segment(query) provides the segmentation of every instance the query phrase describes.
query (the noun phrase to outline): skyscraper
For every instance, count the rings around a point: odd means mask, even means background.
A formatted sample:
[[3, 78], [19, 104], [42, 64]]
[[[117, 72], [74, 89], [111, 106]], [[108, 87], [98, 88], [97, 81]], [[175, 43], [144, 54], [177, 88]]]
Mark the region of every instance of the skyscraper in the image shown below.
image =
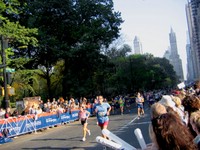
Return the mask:
[[190, 42], [188, 33], [187, 35], [187, 42], [186, 46], [187, 60], [187, 79], [188, 83], [193, 82], [195, 78], [195, 70], [194, 65], [195, 67], [194, 62], [192, 51]]
[[143, 54], [142, 47], [142, 45], [138, 37], [136, 35], [133, 42], [134, 48], [134, 54]]
[[[200, 14], [200, 0], [188, 0], [188, 4], [186, 6], [186, 12], [188, 28], [189, 37], [190, 45], [186, 45], [191, 47], [187, 47], [189, 51], [186, 53], [190, 54], [188, 56], [188, 61], [191, 61], [186, 63], [190, 64], [189, 63], [193, 64], [192, 65], [191, 67], [193, 68], [193, 74], [191, 74], [190, 75], [191, 78], [188, 79], [190, 80], [189, 82], [200, 79], [200, 20], [199, 22]], [[193, 77], [192, 77], [191, 75], [193, 75]], [[192, 70], [187, 70], [190, 71]]]
[[178, 54], [177, 43], [176, 39], [176, 35], [172, 28], [171, 29], [171, 30], [169, 34], [170, 48], [170, 53], [169, 60], [172, 65], [173, 65], [174, 69], [174, 70], [176, 73], [180, 81], [183, 82], [184, 80], [183, 74], [182, 61], [179, 56]]

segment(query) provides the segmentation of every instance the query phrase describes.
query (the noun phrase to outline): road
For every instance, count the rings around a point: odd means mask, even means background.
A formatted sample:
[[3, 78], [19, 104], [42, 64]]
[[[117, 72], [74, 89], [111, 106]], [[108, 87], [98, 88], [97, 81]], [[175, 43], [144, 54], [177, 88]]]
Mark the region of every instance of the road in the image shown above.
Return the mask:
[[[67, 124], [45, 130], [41, 132], [33, 133], [20, 136], [16, 138], [13, 138], [13, 142], [7, 143], [0, 145], [0, 150], [95, 150], [102, 150], [104, 146], [96, 142], [96, 137], [101, 135], [101, 129], [97, 126], [96, 121], [96, 117], [89, 117], [89, 123], [88, 127], [91, 131], [91, 136], [87, 136], [87, 140], [85, 142], [81, 141], [82, 137], [82, 127], [79, 121], [77, 121]], [[150, 140], [148, 132], [148, 126], [150, 122], [150, 116], [148, 107], [145, 108], [145, 115], [143, 118], [137, 119], [137, 112], [136, 107], [134, 104], [130, 113], [126, 113], [123, 115], [110, 115], [110, 121], [108, 129], [122, 139], [131, 145], [137, 148], [141, 148], [134, 134], [134, 130], [137, 128], [140, 128], [145, 139], [146, 143], [150, 143]]]

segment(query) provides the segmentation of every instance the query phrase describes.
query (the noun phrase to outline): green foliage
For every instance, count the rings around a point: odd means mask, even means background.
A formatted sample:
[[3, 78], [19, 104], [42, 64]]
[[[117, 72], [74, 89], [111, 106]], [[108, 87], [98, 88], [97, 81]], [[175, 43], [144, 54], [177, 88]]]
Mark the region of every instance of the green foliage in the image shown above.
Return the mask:
[[10, 107], [12, 108], [16, 108], [16, 103], [14, 102], [10, 102]]
[[36, 34], [37, 36], [37, 30], [36, 28], [32, 29], [27, 28], [21, 25], [20, 24], [18, 21], [12, 21], [14, 16], [18, 15], [19, 12], [17, 8], [20, 5], [18, 1], [16, 0], [11, 0], [11, 1], [4, 3], [6, 2], [1, 2], [0, 5], [1, 9], [2, 8], [0, 12], [0, 35], [7, 39], [10, 39], [12, 43], [12, 41], [17, 41], [22, 44], [28, 45], [29, 44], [36, 46], [38, 41], [37, 40], [35, 37]]
[[[92, 77], [95, 71], [100, 65], [102, 57], [100, 49], [104, 46], [108, 46], [113, 40], [119, 36], [120, 24], [122, 23], [121, 14], [113, 10], [113, 4], [112, 0], [92, 0], [80, 0], [76, 1], [70, 0], [52, 0], [51, 3], [41, 0], [36, 0], [30, 3], [29, 11], [31, 12], [29, 20], [39, 29], [39, 33], [38, 37], [39, 41], [39, 47], [36, 49], [32, 49], [32, 53], [34, 54], [35, 62], [38, 65], [44, 66], [47, 70], [53, 66], [61, 59], [64, 61], [64, 70], [62, 70], [61, 83], [63, 92], [61, 94], [65, 97], [66, 93], [68, 95], [89, 94], [92, 89], [93, 91]], [[52, 85], [52, 76], [46, 74], [50, 72], [45, 72], [48, 86]], [[53, 87], [48, 87], [50, 92], [52, 88]]]
[[105, 52], [105, 55], [112, 59], [114, 58], [121, 57], [126, 57], [127, 56], [130, 51], [131, 53], [131, 47], [129, 45], [125, 44], [124, 44], [118, 49], [117, 47], [113, 46]]
[[[51, 2], [43, 0], [36, 0], [32, 1], [24, 0], [19, 2], [16, 0], [11, 0], [7, 6], [4, 2], [0, 2], [0, 33], [5, 39], [9, 39], [10, 48], [6, 50], [8, 64], [10, 68], [14, 68], [16, 72], [12, 73], [12, 86], [15, 87], [17, 93], [15, 97], [20, 99], [26, 96], [39, 95], [44, 99], [62, 96], [64, 97], [69, 96], [93, 96], [99, 94], [108, 95], [126, 93], [131, 93], [139, 89], [147, 90], [170, 87], [176, 84], [177, 78], [172, 67], [166, 59], [153, 57], [151, 54], [141, 55], [128, 55], [132, 48], [126, 44], [117, 45], [116, 43], [121, 43], [119, 36], [120, 26], [123, 22], [120, 12], [115, 12], [113, 8], [113, 0], [51, 0]], [[111, 47], [108, 46], [112, 43]]]
[[114, 87], [118, 87], [117, 91], [114, 92], [122, 93], [120, 92], [129, 93], [142, 89], [143, 90], [161, 89], [166, 88], [172, 87], [177, 84], [177, 78], [175, 72], [173, 68], [165, 58], [157, 58], [147, 54], [148, 55], [131, 55], [127, 57], [118, 57], [120, 58], [114, 60], [115, 65], [116, 69], [116, 73], [112, 75], [111, 82], [111, 86]]
[[33, 95], [37, 95], [36, 94], [34, 87], [35, 86], [39, 87], [39, 83], [36, 72], [38, 71], [34, 70], [29, 70], [25, 69], [27, 70], [18, 70], [14, 73], [13, 74], [13, 81], [12, 85], [15, 89], [17, 94], [16, 97], [16, 99], [21, 99], [21, 98]]

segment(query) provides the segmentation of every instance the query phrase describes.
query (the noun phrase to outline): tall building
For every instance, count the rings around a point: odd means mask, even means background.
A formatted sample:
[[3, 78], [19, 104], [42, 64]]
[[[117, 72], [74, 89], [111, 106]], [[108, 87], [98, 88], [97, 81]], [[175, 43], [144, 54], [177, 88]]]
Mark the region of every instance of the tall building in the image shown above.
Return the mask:
[[187, 61], [187, 81], [188, 83], [193, 82], [195, 78], [195, 73], [194, 75], [195, 71], [193, 70], [195, 70], [194, 65], [195, 67], [194, 62], [195, 61], [191, 61], [193, 57], [192, 56], [191, 46], [189, 38], [189, 36], [187, 33], [187, 42], [186, 47]]
[[143, 54], [142, 47], [142, 45], [138, 37], [136, 35], [133, 42], [134, 48], [134, 54]]
[[181, 82], [185, 81], [184, 80], [183, 71], [182, 65], [182, 61], [179, 56], [177, 46], [176, 35], [172, 28], [171, 29], [171, 30], [169, 34], [170, 48], [169, 52], [170, 50], [169, 60], [171, 65], [172, 64], [173, 67], [175, 72], [176, 72], [176, 74]]
[[165, 52], [163, 57], [169, 60], [170, 58], [170, 46]]
[[[193, 81], [198, 80], [200, 79], [200, 0], [188, 0], [188, 4], [186, 6], [186, 12], [188, 28], [189, 37], [190, 45], [187, 45], [188, 51], [187, 50], [188, 56], [188, 64], [191, 63], [193, 70], [193, 77], [192, 76], [188, 76], [193, 78], [193, 79], [189, 78], [189, 80]], [[192, 70], [187, 70], [190, 71]]]

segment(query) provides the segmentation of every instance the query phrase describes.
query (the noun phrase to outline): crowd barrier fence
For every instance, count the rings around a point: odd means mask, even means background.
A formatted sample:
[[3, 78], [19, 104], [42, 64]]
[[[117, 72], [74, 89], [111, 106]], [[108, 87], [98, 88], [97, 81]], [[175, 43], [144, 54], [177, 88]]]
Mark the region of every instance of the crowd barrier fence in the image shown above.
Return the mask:
[[[37, 115], [31, 114], [23, 116], [16, 117], [12, 117], [5, 119], [0, 119], [0, 131], [3, 131], [4, 129], [8, 129], [9, 133], [8, 132], [8, 137], [13, 137], [24, 134], [35, 132], [38, 130], [63, 124], [64, 123], [69, 123], [78, 120], [78, 114], [79, 110], [72, 110], [72, 111], [64, 113], [44, 113]], [[86, 109], [91, 113], [91, 108]]]

